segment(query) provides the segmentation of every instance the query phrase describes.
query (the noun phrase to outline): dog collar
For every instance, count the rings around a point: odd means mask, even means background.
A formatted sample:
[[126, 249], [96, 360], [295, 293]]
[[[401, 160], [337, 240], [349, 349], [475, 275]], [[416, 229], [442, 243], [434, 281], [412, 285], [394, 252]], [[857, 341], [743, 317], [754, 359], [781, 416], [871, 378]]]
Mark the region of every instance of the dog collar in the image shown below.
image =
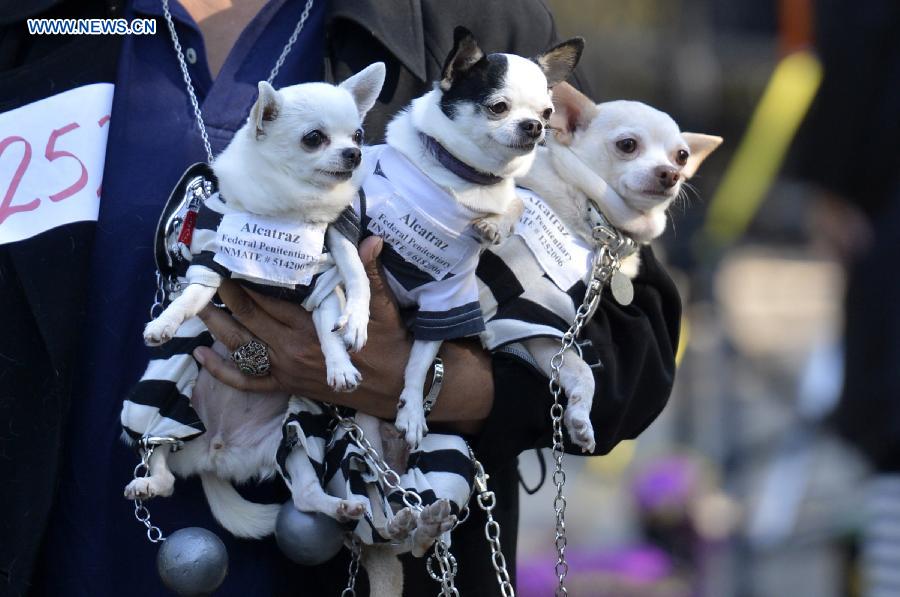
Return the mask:
[[426, 148], [437, 160], [444, 167], [457, 176], [471, 183], [486, 186], [493, 185], [503, 181], [503, 178], [495, 175], [478, 170], [460, 160], [452, 154], [435, 139], [425, 134], [420, 132], [420, 137]]
[[596, 206], [592, 201], [588, 201], [588, 222], [591, 227], [591, 231], [592, 237], [597, 244], [604, 245], [619, 259], [623, 259], [635, 253], [638, 248], [638, 244], [630, 237], [621, 232], [619, 229], [612, 225], [606, 217]]

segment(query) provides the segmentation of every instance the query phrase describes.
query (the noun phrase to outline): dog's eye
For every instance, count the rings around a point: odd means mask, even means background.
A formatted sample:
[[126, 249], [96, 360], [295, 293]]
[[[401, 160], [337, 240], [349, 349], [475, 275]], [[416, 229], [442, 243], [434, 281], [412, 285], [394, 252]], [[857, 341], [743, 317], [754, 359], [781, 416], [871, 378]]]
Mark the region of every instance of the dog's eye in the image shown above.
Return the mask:
[[689, 152], [683, 149], [679, 149], [676, 155], [676, 163], [681, 166], [685, 165], [689, 157]]
[[626, 138], [620, 140], [616, 142], [616, 147], [624, 153], [629, 154], [634, 152], [637, 148], [637, 141], [632, 138]]
[[507, 102], [499, 101], [489, 106], [489, 110], [495, 114], [499, 115], [504, 113], [508, 111], [508, 107]]
[[352, 139], [354, 143], [358, 145], [362, 144], [364, 136], [364, 134], [362, 129], [357, 129], [354, 133]]
[[320, 130], [314, 130], [309, 132], [302, 137], [302, 142], [307, 148], [314, 149], [319, 147], [326, 141], [326, 137]]
[[544, 110], [542, 114], [543, 118], [545, 121], [549, 120], [552, 115], [553, 112], [552, 108], [548, 108]]

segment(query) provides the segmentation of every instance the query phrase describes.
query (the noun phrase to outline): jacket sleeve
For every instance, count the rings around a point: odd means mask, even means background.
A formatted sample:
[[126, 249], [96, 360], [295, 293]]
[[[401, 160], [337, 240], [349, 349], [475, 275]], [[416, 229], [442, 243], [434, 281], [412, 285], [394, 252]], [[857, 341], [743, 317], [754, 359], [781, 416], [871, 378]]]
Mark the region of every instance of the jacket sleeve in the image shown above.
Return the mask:
[[[597, 445], [595, 454], [606, 454], [621, 440], [635, 438], [657, 417], [668, 400], [673, 384], [681, 311], [681, 303], [674, 284], [657, 261], [648, 246], [641, 251], [641, 272], [634, 281], [635, 297], [631, 305], [624, 307], [616, 303], [605, 289], [599, 309], [581, 332], [580, 341], [589, 340], [602, 366], [593, 368], [596, 386], [592, 415]], [[502, 352], [493, 357], [495, 394], [492, 410], [477, 441], [479, 457], [494, 463], [508, 462], [526, 449], [550, 446], [551, 428], [549, 411], [552, 401], [546, 377], [513, 356]], [[567, 453], [580, 454], [578, 446], [566, 444]]]

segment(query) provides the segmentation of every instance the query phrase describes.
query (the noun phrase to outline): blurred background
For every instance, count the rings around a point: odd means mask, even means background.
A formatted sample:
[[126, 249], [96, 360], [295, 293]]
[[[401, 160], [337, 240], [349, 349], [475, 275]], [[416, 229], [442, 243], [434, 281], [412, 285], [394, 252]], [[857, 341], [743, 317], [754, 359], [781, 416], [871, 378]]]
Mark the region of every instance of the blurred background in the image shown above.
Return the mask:
[[[579, 596], [827, 597], [900, 595], [900, 448], [900, 417], [892, 410], [900, 397], [900, 327], [895, 277], [900, 223], [897, 188], [900, 181], [900, 2], [889, 1], [737, 0], [549, 0], [562, 36], [583, 35], [588, 42], [584, 59], [596, 100], [639, 99], [670, 113], [684, 130], [721, 135], [727, 140], [693, 179], [690, 200], [673, 208], [670, 229], [655, 247], [680, 287], [685, 313], [675, 390], [666, 411], [638, 440], [621, 445], [605, 458], [568, 457], [569, 592]], [[552, 484], [548, 480], [534, 496], [522, 489], [519, 554], [520, 595], [551, 595], [554, 579]], [[529, 491], [542, 480], [542, 463], [535, 453], [520, 457], [522, 481]]]

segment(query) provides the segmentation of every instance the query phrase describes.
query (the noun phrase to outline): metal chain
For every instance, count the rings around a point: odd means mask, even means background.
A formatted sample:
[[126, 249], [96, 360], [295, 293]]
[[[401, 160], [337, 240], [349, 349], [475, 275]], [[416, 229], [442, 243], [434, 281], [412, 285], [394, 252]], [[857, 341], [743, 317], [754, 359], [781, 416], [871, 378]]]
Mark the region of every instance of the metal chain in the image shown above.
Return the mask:
[[292, 49], [298, 38], [308, 18], [314, 2], [314, 0], [307, 0], [304, 9], [301, 14], [300, 18], [293, 32], [272, 69], [267, 80], [268, 84], [272, 84], [280, 69], [284, 63], [286, 58]]
[[[344, 428], [350, 438], [364, 453], [365, 460], [374, 470], [379, 481], [388, 493], [399, 493], [403, 504], [415, 511], [421, 513], [423, 509], [421, 496], [414, 491], [404, 488], [400, 482], [400, 476], [391, 468], [365, 436], [363, 431], [352, 418], [343, 416], [335, 406], [327, 405], [340, 426]], [[440, 577], [432, 573], [432, 577], [441, 582], [442, 588], [440, 595], [444, 597], [457, 597], [459, 593], [454, 584], [454, 579], [458, 569], [455, 557], [450, 553], [448, 547], [439, 539], [435, 544], [434, 554], [428, 558], [434, 557], [438, 563], [441, 573]], [[430, 562], [426, 564], [430, 571], [431, 567]]]
[[154, 301], [150, 309], [150, 319], [153, 320], [163, 312], [167, 296], [164, 286], [164, 277], [157, 268], [156, 275], [156, 289], [154, 295]]
[[[150, 513], [140, 498], [135, 498], [134, 502], [135, 512], [135, 518], [145, 526], [148, 539], [152, 543], [157, 543], [164, 542], [165, 538], [161, 530], [150, 522]], [[150, 471], [149, 460], [157, 446], [151, 444], [148, 448], [141, 450], [141, 462], [135, 466], [133, 475], [135, 479], [150, 477]]]
[[502, 553], [500, 541], [500, 524], [493, 518], [492, 511], [496, 504], [496, 497], [493, 491], [488, 490], [487, 482], [488, 476], [485, 472], [481, 463], [473, 458], [475, 469], [475, 482], [478, 493], [476, 497], [479, 507], [485, 512], [486, 522], [484, 531], [491, 550], [491, 561], [494, 568], [501, 594], [505, 597], [515, 597], [515, 591], [510, 579], [504, 554]]
[[168, 0], [162, 0], [164, 16], [167, 23], [170, 34], [185, 84], [193, 109], [208, 159], [208, 163], [212, 163], [213, 159], [213, 155], [205, 125], [203, 121], [200, 108], [191, 79], [181, 45], [176, 32], [174, 22], [169, 7]]
[[572, 325], [561, 339], [560, 349], [551, 359], [551, 373], [549, 388], [553, 398], [553, 403], [550, 409], [552, 424], [552, 453], [555, 464], [555, 468], [552, 479], [556, 488], [556, 493], [553, 503], [556, 517], [555, 544], [557, 555], [555, 570], [557, 578], [556, 597], [569, 595], [564, 583], [569, 569], [566, 557], [567, 538], [565, 523], [567, 501], [564, 492], [566, 474], [563, 464], [564, 443], [563, 426], [564, 407], [561, 402], [562, 388], [560, 382], [560, 375], [566, 351], [572, 348], [584, 324], [593, 314], [599, 303], [603, 286], [620, 266], [618, 248], [611, 250], [607, 244], [601, 244], [596, 252], [592, 266], [591, 279], [583, 302], [578, 308]]
[[358, 573], [361, 555], [361, 545], [358, 537], [354, 533], [352, 536], [350, 549], [351, 553], [351, 558], [348, 569], [348, 580], [346, 588], [341, 592], [341, 597], [356, 597], [355, 586]]
[[[440, 574], [439, 581], [441, 585], [441, 591], [439, 595], [442, 597], [459, 597], [460, 594], [455, 585], [455, 577], [458, 571], [458, 565], [456, 559], [450, 552], [448, 546], [440, 539], [434, 542], [433, 551], [433, 556], [437, 562], [440, 569]], [[436, 577], [431, 571], [429, 565], [429, 572], [434, 579]]]
[[400, 483], [400, 476], [394, 471], [390, 467], [364, 435], [363, 431], [352, 418], [342, 416], [337, 408], [332, 405], [328, 405], [333, 415], [338, 422], [346, 431], [348, 435], [364, 453], [364, 457], [370, 466], [374, 469], [377, 476], [382, 485], [388, 489], [388, 493], [399, 492], [404, 505], [418, 512], [422, 511], [422, 498], [415, 492], [404, 488]]
[[[167, 24], [182, 74], [183, 79], [190, 99], [209, 163], [213, 163], [213, 153], [200, 108], [181, 45], [178, 37], [170, 10], [168, 0], [162, 0], [164, 18]], [[314, 0], [307, 0], [303, 11], [295, 28], [272, 69], [267, 80], [271, 84], [282, 66], [297, 40], [304, 26], [313, 5]]]

